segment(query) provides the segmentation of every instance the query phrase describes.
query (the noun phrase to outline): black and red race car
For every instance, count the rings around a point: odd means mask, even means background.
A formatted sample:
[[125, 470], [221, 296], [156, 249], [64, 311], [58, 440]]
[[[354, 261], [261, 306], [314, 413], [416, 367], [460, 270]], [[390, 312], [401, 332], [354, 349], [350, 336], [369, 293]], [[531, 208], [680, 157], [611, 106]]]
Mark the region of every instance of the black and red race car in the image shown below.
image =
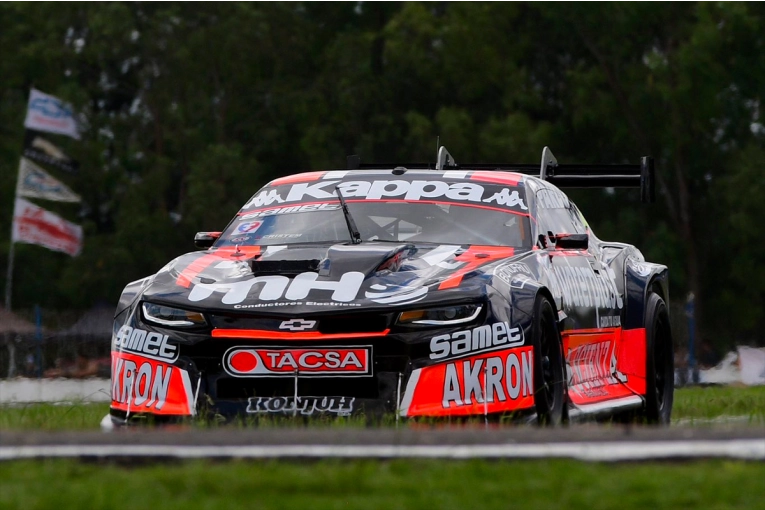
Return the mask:
[[196, 246], [206, 249], [180, 256], [151, 276], [126, 285], [116, 310], [112, 348], [112, 423], [121, 424], [149, 416], [174, 419], [198, 415], [395, 415], [403, 417], [499, 416], [509, 412], [550, 424], [578, 418], [625, 412], [651, 423], [669, 422], [673, 396], [673, 353], [668, 306], [668, 268], [646, 261], [637, 247], [598, 239], [581, 213], [558, 187], [640, 187], [643, 201], [653, 200], [653, 160], [644, 157], [639, 165], [560, 166], [546, 147], [540, 165], [482, 164], [458, 165], [443, 147], [432, 170], [425, 165], [361, 165], [357, 157], [350, 157], [348, 170], [302, 173], [272, 180], [249, 200], [223, 232], [197, 233]]

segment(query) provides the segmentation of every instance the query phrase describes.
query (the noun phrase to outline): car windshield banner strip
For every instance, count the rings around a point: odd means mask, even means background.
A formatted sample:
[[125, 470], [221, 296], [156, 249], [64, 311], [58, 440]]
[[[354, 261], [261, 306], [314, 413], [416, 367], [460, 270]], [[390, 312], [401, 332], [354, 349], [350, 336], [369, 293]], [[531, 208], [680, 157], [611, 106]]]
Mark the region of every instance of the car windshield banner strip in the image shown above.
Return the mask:
[[526, 214], [528, 210], [523, 187], [510, 184], [503, 186], [499, 183], [483, 184], [476, 182], [450, 182], [434, 179], [386, 179], [382, 176], [374, 176], [380, 178], [348, 181], [332, 180], [321, 180], [317, 182], [305, 182], [264, 188], [241, 209], [248, 212], [266, 207], [276, 207], [337, 200], [335, 189], [339, 188], [347, 202], [370, 201], [438, 202], [477, 206], [482, 205]]

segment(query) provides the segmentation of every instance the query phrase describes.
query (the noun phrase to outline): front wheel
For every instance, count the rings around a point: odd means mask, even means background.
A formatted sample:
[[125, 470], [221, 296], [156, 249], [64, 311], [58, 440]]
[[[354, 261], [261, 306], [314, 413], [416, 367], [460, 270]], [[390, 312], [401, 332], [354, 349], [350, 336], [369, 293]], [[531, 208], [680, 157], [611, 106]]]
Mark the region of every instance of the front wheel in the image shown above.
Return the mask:
[[552, 305], [548, 299], [541, 295], [536, 298], [532, 325], [534, 358], [534, 400], [539, 425], [556, 426], [563, 422], [565, 406], [565, 381], [562, 350], [554, 309]]
[[673, 345], [668, 312], [665, 302], [658, 294], [651, 292], [647, 298], [645, 323], [646, 329], [646, 393], [645, 404], [640, 421], [650, 424], [668, 425], [670, 421], [673, 399], [674, 388]]

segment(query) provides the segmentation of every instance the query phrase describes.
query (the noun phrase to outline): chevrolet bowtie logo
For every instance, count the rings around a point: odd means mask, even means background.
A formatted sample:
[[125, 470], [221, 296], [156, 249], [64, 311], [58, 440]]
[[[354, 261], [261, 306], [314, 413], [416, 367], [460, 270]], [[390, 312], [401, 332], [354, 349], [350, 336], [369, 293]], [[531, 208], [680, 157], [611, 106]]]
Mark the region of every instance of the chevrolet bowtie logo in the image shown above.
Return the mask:
[[309, 330], [313, 329], [316, 325], [316, 321], [311, 321], [299, 319], [292, 319], [294, 320], [284, 321], [280, 324], [279, 329], [285, 329], [293, 331], [302, 331]]

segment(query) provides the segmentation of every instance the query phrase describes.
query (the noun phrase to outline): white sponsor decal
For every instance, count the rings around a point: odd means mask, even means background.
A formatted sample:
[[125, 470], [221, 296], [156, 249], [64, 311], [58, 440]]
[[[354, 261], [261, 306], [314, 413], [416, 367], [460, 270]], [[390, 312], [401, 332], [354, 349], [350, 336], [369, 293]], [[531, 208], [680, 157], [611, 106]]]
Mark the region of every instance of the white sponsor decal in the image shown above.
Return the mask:
[[160, 411], [165, 404], [174, 367], [158, 365], [153, 365], [149, 362], [143, 363], [139, 366], [133, 361], [120, 358], [115, 358], [112, 365], [112, 401], [124, 404], [128, 404], [137, 411], [153, 408]]
[[163, 335], [156, 332], [148, 332], [144, 330], [125, 325], [122, 326], [113, 340], [113, 350], [135, 353], [140, 355], [159, 360], [172, 362], [178, 359], [177, 345], [168, 344], [168, 335]]
[[612, 316], [600, 316], [600, 328], [604, 328], [619, 327], [621, 326], [620, 317], [620, 316], [616, 315]]
[[256, 236], [256, 239], [292, 239], [301, 237], [304, 235], [301, 233], [293, 233], [291, 234], [269, 234], [261, 236]]
[[[340, 209], [340, 205], [331, 203], [323, 203], [319, 204], [308, 204], [304, 205], [280, 207], [256, 211], [244, 215], [239, 218], [241, 220], [246, 220], [271, 216], [276, 215], [296, 213], [336, 210]], [[250, 204], [248, 203], [245, 208]]]
[[643, 277], [648, 276], [651, 272], [651, 266], [647, 264], [639, 262], [633, 261], [629, 261], [628, 266], [637, 274]]
[[612, 309], [621, 309], [623, 305], [622, 296], [618, 293], [615, 281], [615, 275], [612, 269], [607, 266], [601, 269], [600, 275], [596, 275], [590, 266], [566, 266], [554, 265], [546, 272], [552, 286], [563, 296], [566, 306], [607, 308]]
[[370, 287], [371, 291], [365, 291], [365, 297], [376, 303], [385, 304], [407, 304], [416, 302], [424, 298], [428, 291], [428, 287], [394, 286], [388, 286], [380, 284], [375, 284]]
[[341, 416], [349, 416], [353, 411], [355, 398], [349, 397], [322, 397], [309, 396], [305, 397], [249, 397], [248, 402], [247, 413], [298, 413], [302, 415], [309, 415], [326, 413]]
[[245, 208], [266, 206], [270, 205], [274, 203], [283, 203], [284, 201], [280, 196], [275, 189], [270, 190], [264, 190], [259, 193], [250, 200], [245, 206]]
[[305, 299], [311, 291], [332, 291], [332, 301], [347, 302], [354, 300], [364, 279], [364, 274], [360, 272], [350, 272], [343, 274], [339, 281], [318, 280], [318, 273], [312, 272], [305, 272], [296, 276], [291, 280], [285, 276], [278, 275], [260, 276], [243, 281], [227, 283], [195, 284], [189, 295], [189, 301], [196, 302], [209, 298], [215, 292], [223, 292], [222, 303], [235, 305], [241, 303], [247, 299], [251, 291], [256, 288], [255, 295], [250, 297], [265, 301], [275, 301], [283, 297], [291, 302]]
[[330, 302], [298, 301], [284, 302], [280, 301], [278, 302], [260, 303], [245, 305], [234, 305], [233, 309], [249, 309], [275, 307], [296, 306], [316, 306], [339, 307], [361, 307], [361, 303], [348, 303]]
[[429, 358], [435, 360], [501, 349], [522, 345], [524, 341], [524, 334], [520, 327], [511, 328], [507, 322], [497, 322], [490, 325], [479, 326], [470, 330], [465, 330], [433, 337], [430, 342], [431, 353]]
[[[460, 406], [488, 402], [504, 402], [509, 398], [513, 400], [531, 395], [533, 391], [533, 355], [531, 351], [519, 353], [508, 353], [507, 358], [503, 363], [502, 358], [497, 356], [489, 358], [450, 363], [446, 367], [443, 392], [442, 407], [448, 409], [453, 405]], [[461, 368], [464, 381], [461, 385], [458, 374]], [[485, 377], [486, 397], [483, 391]]]
[[[339, 281], [318, 280], [318, 272], [304, 272], [291, 279], [285, 276], [277, 275], [259, 276], [246, 280], [227, 283], [196, 283], [187, 298], [194, 303], [208, 298], [214, 293], [224, 293], [221, 303], [233, 305], [237, 308], [255, 308], [265, 306], [276, 306], [276, 304], [263, 304], [239, 305], [248, 298], [266, 301], [288, 300], [279, 302], [278, 306], [288, 305], [290, 301], [303, 301], [311, 292], [322, 291], [332, 291], [331, 298], [334, 303], [306, 302], [306, 305], [349, 306], [358, 306], [350, 303], [357, 297], [364, 279], [364, 273], [352, 271], [342, 275]], [[403, 304], [416, 302], [424, 298], [428, 291], [427, 287], [420, 287], [373, 285], [364, 297], [376, 303], [385, 304]], [[215, 266], [227, 268], [234, 265], [226, 261]]]
[[532, 281], [534, 278], [533, 274], [527, 265], [523, 263], [514, 262], [501, 265], [495, 269], [494, 274], [513, 288], [523, 288], [523, 287], [527, 281]]
[[243, 208], [246, 209], [270, 205], [274, 203], [286, 203], [312, 199], [321, 200], [336, 198], [335, 186], [339, 186], [345, 199], [360, 198], [371, 200], [378, 200], [392, 198], [414, 201], [425, 199], [443, 198], [451, 200], [494, 204], [528, 210], [518, 191], [505, 188], [484, 199], [485, 187], [476, 183], [449, 183], [442, 181], [415, 180], [411, 181], [401, 180], [351, 181], [342, 182], [337, 180], [302, 183], [291, 185], [285, 196], [274, 189], [265, 189], [252, 198]]
[[516, 189], [511, 194], [508, 188], [505, 188], [486, 199], [482, 201], [488, 203], [495, 202], [499, 205], [503, 205], [511, 207], [517, 206], [524, 210], [528, 210]]
[[284, 321], [280, 324], [279, 329], [284, 329], [292, 331], [304, 331], [313, 329], [316, 325], [317, 321], [313, 320], [292, 319], [288, 321]]
[[628, 377], [617, 369], [617, 360], [615, 344], [611, 341], [607, 341], [585, 344], [569, 349], [566, 355], [566, 362], [568, 387], [574, 392], [590, 398], [610, 395], [601, 387], [615, 384], [627, 382]]

